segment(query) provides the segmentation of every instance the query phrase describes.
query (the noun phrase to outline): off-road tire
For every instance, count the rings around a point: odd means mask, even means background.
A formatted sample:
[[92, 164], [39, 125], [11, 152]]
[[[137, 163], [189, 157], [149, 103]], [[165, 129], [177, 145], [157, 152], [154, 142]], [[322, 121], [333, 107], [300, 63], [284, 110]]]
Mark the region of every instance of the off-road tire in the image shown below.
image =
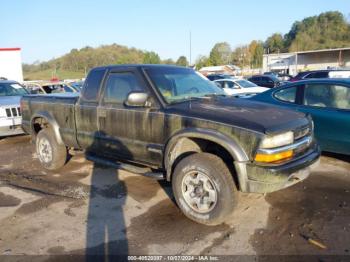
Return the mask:
[[[177, 203], [179, 207], [186, 216], [195, 222], [208, 225], [218, 225], [228, 220], [231, 216], [235, 208], [239, 195], [233, 177], [229, 169], [222, 159], [215, 155], [207, 153], [195, 153], [181, 160], [176, 166], [172, 176], [172, 188]], [[210, 178], [213, 183], [217, 193], [216, 202], [212, 209], [205, 213], [196, 211], [186, 202], [182, 188], [184, 186], [183, 181], [186, 175], [194, 172], [200, 172]]]
[[[36, 137], [36, 152], [39, 160], [41, 164], [45, 169], [49, 170], [54, 171], [58, 170], [64, 166], [67, 161], [67, 158], [68, 154], [66, 146], [58, 143], [53, 131], [51, 128], [45, 128], [41, 130], [40, 131]], [[51, 157], [48, 161], [44, 161], [44, 158], [40, 152], [39, 146], [43, 141], [48, 143], [51, 151], [52, 156]]]

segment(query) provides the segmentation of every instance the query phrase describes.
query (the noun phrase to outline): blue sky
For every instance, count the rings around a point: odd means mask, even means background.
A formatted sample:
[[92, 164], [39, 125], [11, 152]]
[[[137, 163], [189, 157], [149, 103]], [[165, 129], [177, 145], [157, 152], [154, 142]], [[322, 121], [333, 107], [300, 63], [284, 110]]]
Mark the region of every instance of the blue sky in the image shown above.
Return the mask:
[[157, 52], [162, 59], [169, 58], [177, 59], [181, 55], [189, 56], [189, 32], [192, 31], [192, 61], [200, 54], [207, 55], [212, 47], [216, 42], [227, 41], [233, 47], [247, 43], [254, 39], [264, 40], [274, 32], [287, 33], [294, 21], [326, 11], [339, 11], [348, 16], [350, 12], [350, 0], [344, 0], [263, 0], [152, 0], [100, 0], [96, 1], [84, 0], [61, 0], [57, 1], [39, 0], [6, 0], [1, 3], [0, 36], [0, 47], [22, 47], [22, 58], [24, 62], [32, 62], [36, 60], [47, 60], [61, 55], [68, 52], [73, 48], [81, 48], [88, 45], [94, 47], [99, 45], [116, 43]]

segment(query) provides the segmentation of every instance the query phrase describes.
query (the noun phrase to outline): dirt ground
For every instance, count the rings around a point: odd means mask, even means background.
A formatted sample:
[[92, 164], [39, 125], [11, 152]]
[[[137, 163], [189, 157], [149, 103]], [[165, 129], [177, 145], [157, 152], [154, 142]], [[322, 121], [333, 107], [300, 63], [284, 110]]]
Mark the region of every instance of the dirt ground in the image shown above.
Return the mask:
[[[98, 166], [84, 159], [82, 154], [76, 154], [58, 174], [44, 171], [39, 164], [28, 136], [18, 136], [0, 140], [0, 255], [81, 255], [88, 254], [109, 255], [121, 254], [140, 255], [236, 255], [228, 260], [250, 258], [254, 261], [268, 261], [276, 255], [283, 255], [290, 258], [296, 255], [306, 255], [319, 261], [334, 261], [336, 255], [342, 255], [342, 261], [350, 260], [350, 157], [332, 155], [322, 156], [321, 165], [307, 180], [288, 189], [266, 195], [250, 194], [242, 194], [237, 210], [229, 223], [220, 226], [210, 227], [197, 224], [185, 218], [173, 202], [170, 184], [126, 172]], [[325, 250], [311, 243], [309, 238], [326, 246]], [[298, 256], [296, 261], [301, 261]]]

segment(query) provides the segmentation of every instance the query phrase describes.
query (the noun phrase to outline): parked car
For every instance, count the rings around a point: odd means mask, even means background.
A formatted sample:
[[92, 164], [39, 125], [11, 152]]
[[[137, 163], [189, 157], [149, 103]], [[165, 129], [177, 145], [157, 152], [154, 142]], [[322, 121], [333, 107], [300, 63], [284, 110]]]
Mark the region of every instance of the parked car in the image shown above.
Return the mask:
[[21, 129], [21, 124], [22, 120], [20, 106], [20, 98], [24, 95], [29, 93], [17, 82], [8, 80], [0, 80], [0, 137], [15, 135], [24, 133], [22, 127]]
[[264, 72], [264, 75], [272, 76], [278, 78], [279, 80], [283, 82], [287, 82], [291, 80], [290, 79], [293, 77], [290, 75], [285, 73], [269, 72]]
[[281, 81], [285, 83], [285, 82], [289, 82], [292, 78], [292, 76], [288, 74], [285, 74], [282, 73], [278, 74], [278, 77], [280, 80]]
[[74, 88], [77, 92], [80, 92], [82, 89], [84, 82], [85, 81], [80, 81], [76, 82], [73, 82], [69, 83], [70, 86]]
[[236, 77], [231, 75], [225, 74], [210, 74], [212, 75], [208, 75], [207, 77], [210, 81], [214, 81], [220, 79], [235, 79]]
[[223, 79], [221, 80], [215, 80], [214, 83], [224, 90], [225, 93], [229, 95], [238, 95], [251, 96], [269, 90], [269, 89], [264, 87], [260, 87], [253, 83], [247, 80], [243, 79]]
[[221, 89], [189, 68], [160, 65], [120, 65], [95, 68], [90, 71], [79, 97], [66, 94], [45, 96], [35, 95], [23, 97], [21, 102], [23, 113], [23, 127], [35, 140], [38, 158], [45, 169], [54, 170], [61, 168], [67, 161], [67, 148], [84, 149], [88, 159], [159, 179], [165, 179], [172, 182], [172, 187], [177, 204], [186, 216], [199, 223], [213, 225], [222, 223], [229, 218], [236, 204], [238, 191], [260, 193], [271, 192], [285, 188], [305, 179], [313, 165], [318, 163], [320, 152], [313, 138], [312, 121], [302, 113], [285, 110], [245, 99], [234, 99], [225, 95]]
[[69, 84], [64, 82], [48, 82], [40, 83], [42, 82], [35, 83], [31, 82], [33, 83], [27, 83], [26, 86], [27, 90], [32, 94], [42, 94], [61, 93], [74, 93], [79, 92], [78, 90]]
[[261, 87], [273, 88], [281, 85], [281, 81], [276, 77], [272, 75], [256, 75], [249, 78], [247, 79], [250, 81]]
[[276, 72], [264, 72], [263, 75], [274, 76], [274, 77], [278, 77], [278, 73]]
[[306, 113], [311, 115], [313, 119], [315, 127], [315, 135], [319, 143], [322, 150], [332, 152], [350, 155], [350, 80], [322, 79], [324, 80], [306, 80], [286, 85], [266, 92], [258, 95], [251, 99], [281, 106]]
[[307, 71], [298, 73], [297, 75], [289, 80], [290, 82], [294, 82], [304, 80], [311, 79], [330, 78], [350, 78], [350, 70], [317, 70], [313, 71]]

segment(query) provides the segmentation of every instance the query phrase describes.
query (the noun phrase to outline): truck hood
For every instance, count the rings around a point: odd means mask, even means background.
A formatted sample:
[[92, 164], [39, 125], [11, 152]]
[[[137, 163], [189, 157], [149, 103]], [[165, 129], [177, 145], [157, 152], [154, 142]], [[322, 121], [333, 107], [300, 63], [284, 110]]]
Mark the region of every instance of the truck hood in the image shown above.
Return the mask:
[[20, 104], [20, 102], [21, 96], [0, 96], [0, 107], [13, 106], [19, 106]]
[[309, 121], [305, 114], [260, 102], [237, 98], [218, 97], [216, 98], [206, 98], [173, 105], [170, 110], [174, 113], [184, 116], [217, 122], [234, 126], [266, 134], [275, 133], [292, 130], [301, 126], [307, 125]]

